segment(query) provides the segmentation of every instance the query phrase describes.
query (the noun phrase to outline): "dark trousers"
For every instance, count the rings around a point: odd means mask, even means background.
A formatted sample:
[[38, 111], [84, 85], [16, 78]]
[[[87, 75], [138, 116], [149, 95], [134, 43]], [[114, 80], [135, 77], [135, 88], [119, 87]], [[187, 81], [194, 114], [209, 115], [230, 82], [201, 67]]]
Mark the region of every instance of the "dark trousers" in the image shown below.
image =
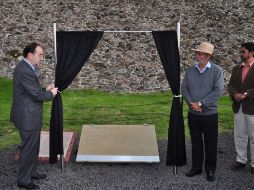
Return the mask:
[[39, 152], [40, 142], [40, 130], [35, 130], [27, 131], [19, 130], [20, 135], [21, 139], [20, 158], [20, 164], [18, 178], [17, 180], [18, 184], [27, 184], [31, 182], [31, 177], [37, 175], [37, 161]]
[[[218, 128], [218, 114], [204, 115], [198, 115], [190, 113], [188, 113], [188, 123], [190, 131], [192, 147], [192, 168], [196, 170], [202, 170], [203, 163], [204, 159], [204, 149], [205, 151], [205, 170], [207, 171], [211, 170], [214, 171], [216, 170], [217, 158], [217, 150]], [[205, 145], [205, 150], [204, 148]]]

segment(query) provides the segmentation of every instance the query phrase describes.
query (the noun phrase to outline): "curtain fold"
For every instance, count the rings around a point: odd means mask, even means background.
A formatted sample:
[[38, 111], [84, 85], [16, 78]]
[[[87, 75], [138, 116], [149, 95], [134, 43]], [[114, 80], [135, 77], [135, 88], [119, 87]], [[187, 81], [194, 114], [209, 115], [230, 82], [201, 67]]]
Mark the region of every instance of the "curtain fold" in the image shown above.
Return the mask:
[[[65, 90], [71, 83], [75, 78], [94, 50], [102, 37], [103, 32], [94, 32], [90, 31], [80, 32], [68, 32], [62, 31], [57, 33], [56, 40], [57, 38], [57, 63], [55, 73], [55, 86], [58, 87], [58, 90], [61, 91]], [[57, 154], [64, 154], [63, 143], [63, 110], [61, 94], [58, 93], [53, 100], [51, 112], [50, 127], [50, 147], [49, 160], [51, 164], [57, 162]]]
[[172, 104], [169, 122], [168, 135], [168, 141], [167, 154], [166, 165], [170, 165], [181, 166], [187, 164], [186, 155], [185, 137], [184, 130], [184, 125], [182, 103], [182, 99], [178, 96], [180, 93], [180, 61], [178, 45], [177, 40], [177, 35], [176, 31], [153, 31], [152, 33], [165, 73], [171, 89], [174, 96]]

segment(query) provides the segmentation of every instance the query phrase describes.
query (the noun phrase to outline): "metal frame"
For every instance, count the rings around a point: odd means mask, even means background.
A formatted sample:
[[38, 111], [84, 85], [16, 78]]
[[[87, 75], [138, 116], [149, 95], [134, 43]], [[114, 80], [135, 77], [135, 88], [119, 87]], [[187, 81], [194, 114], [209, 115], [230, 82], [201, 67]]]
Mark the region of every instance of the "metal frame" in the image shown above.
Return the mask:
[[[54, 68], [56, 68], [57, 62], [57, 54], [56, 37], [56, 24], [54, 21], [53, 26], [53, 39], [54, 47], [54, 51], [55, 57], [54, 55], [55, 61]], [[105, 33], [150, 33], [153, 31], [129, 31], [124, 30], [120, 31], [102, 31]], [[180, 50], [180, 21], [177, 22], [177, 28], [176, 26], [177, 32], [177, 37], [179, 52]], [[60, 156], [61, 168], [62, 173], [64, 170], [64, 156], [62, 153]], [[173, 166], [173, 170], [174, 174], [177, 174], [177, 166]]]
[[[56, 40], [56, 23], [53, 23], [53, 36], [54, 50], [54, 61], [55, 59], [54, 69], [56, 68], [57, 62], [57, 48], [56, 43], [57, 45]], [[60, 154], [60, 160], [61, 168], [61, 172], [65, 171], [64, 170], [64, 154]]]

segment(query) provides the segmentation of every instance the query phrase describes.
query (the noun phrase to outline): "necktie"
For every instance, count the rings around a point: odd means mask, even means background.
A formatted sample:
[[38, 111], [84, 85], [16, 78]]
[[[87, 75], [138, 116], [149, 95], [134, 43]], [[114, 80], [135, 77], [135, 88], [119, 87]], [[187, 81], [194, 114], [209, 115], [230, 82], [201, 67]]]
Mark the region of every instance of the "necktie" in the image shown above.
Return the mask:
[[35, 66], [34, 69], [35, 74], [38, 76], [39, 76], [40, 72], [40, 71], [39, 67]]

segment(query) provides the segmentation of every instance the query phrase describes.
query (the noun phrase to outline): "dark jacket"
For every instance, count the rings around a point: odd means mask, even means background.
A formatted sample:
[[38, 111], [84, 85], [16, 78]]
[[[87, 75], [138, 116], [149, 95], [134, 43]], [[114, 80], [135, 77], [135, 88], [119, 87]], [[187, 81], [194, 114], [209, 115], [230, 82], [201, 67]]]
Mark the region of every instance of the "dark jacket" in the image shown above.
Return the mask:
[[[234, 66], [230, 80], [228, 86], [228, 91], [230, 96], [233, 101], [232, 108], [233, 108], [233, 112], [236, 113], [238, 112], [241, 104], [242, 102], [242, 112], [245, 114], [254, 115], [254, 64], [253, 64], [250, 69], [246, 76], [244, 81], [242, 83], [242, 70], [243, 66], [242, 65], [238, 65]], [[239, 93], [244, 93], [247, 92], [248, 96], [240, 102], [236, 102], [234, 99], [234, 94]]]
[[13, 78], [13, 101], [10, 115], [10, 119], [19, 130], [37, 130], [41, 129], [42, 125], [43, 101], [53, 99], [53, 95], [50, 91], [46, 92], [41, 86], [39, 82], [36, 74], [31, 67], [26, 61], [22, 60], [17, 66], [14, 71]]

